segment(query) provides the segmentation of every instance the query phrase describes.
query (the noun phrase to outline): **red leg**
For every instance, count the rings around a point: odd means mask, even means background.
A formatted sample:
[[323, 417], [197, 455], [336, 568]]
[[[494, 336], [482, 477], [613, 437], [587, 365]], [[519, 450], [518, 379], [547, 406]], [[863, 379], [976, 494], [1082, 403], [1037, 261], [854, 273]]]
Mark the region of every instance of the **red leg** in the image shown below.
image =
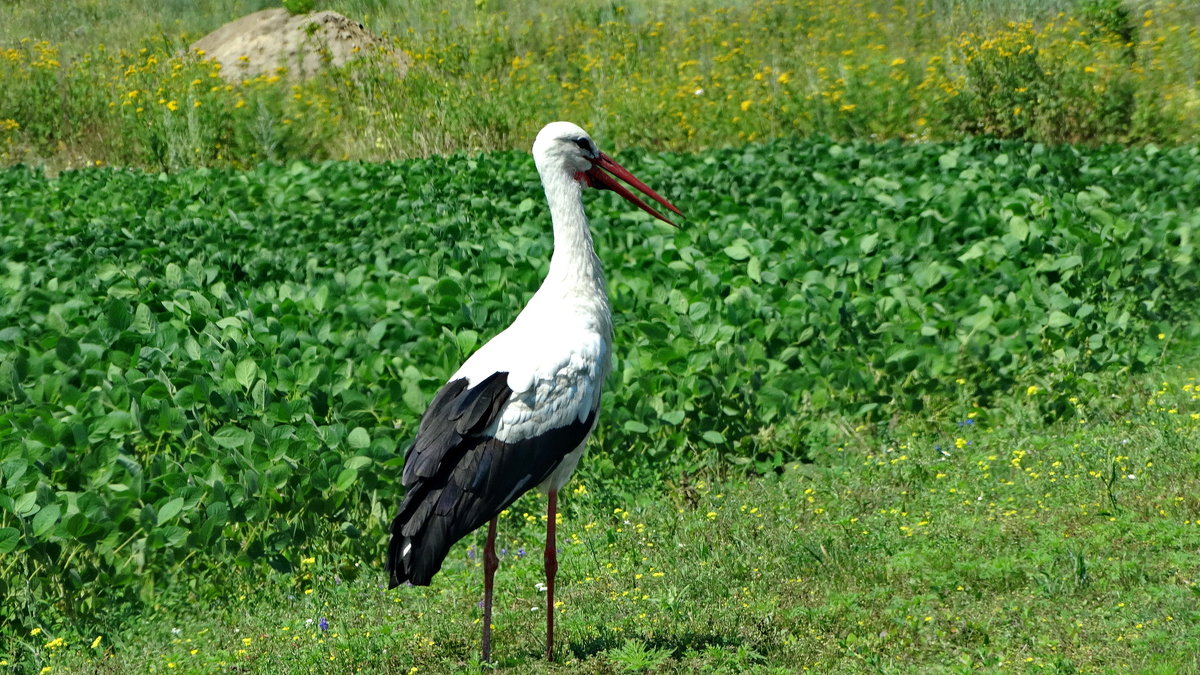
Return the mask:
[[547, 537], [544, 555], [544, 563], [546, 576], [547, 596], [547, 640], [546, 656], [547, 660], [553, 660], [554, 628], [554, 582], [557, 570], [556, 547], [557, 490], [548, 492], [548, 512]]
[[484, 600], [484, 608], [482, 640], [482, 660], [485, 664], [490, 661], [491, 641], [492, 606], [494, 575], [498, 565], [498, 558], [495, 551], [495, 542], [497, 531], [498, 518], [493, 518], [489, 523], [487, 539], [484, 552], [485, 591]]

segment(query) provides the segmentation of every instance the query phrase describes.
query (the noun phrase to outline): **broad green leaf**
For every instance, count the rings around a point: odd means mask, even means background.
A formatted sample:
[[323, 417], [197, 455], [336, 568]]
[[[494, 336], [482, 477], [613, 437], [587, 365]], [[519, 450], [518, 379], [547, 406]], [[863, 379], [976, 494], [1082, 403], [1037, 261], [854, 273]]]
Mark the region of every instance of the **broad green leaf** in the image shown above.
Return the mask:
[[669, 424], [676, 425], [682, 423], [686, 416], [685, 411], [677, 410], [662, 413], [659, 417]]
[[162, 525], [169, 521], [181, 512], [185, 501], [181, 498], [176, 498], [169, 501], [160, 508], [157, 514], [157, 524]]
[[1020, 216], [1013, 216], [1008, 223], [1008, 230], [1011, 235], [1019, 241], [1025, 241], [1029, 234], [1029, 226], [1026, 220]]
[[258, 367], [256, 363], [253, 359], [248, 358], [240, 361], [237, 365], [235, 371], [235, 377], [239, 384], [244, 388], [249, 388], [253, 383], [258, 372]]
[[16, 498], [14, 505], [14, 513], [19, 516], [28, 516], [38, 511], [37, 500], [37, 495], [36, 491], [30, 491]]
[[358, 477], [358, 473], [355, 469], [345, 468], [339, 473], [335, 482], [335, 487], [338, 491], [345, 492], [355, 483]]
[[149, 334], [153, 329], [153, 324], [151, 312], [149, 306], [143, 303], [138, 303], [135, 310], [131, 329], [135, 332], [142, 334]]
[[745, 245], [739, 244], [736, 244], [725, 247], [724, 252], [731, 259], [739, 261], [749, 258], [751, 254], [750, 250]]
[[244, 429], [230, 425], [226, 425], [213, 434], [213, 439], [219, 446], [231, 449], [243, 447], [252, 441], [254, 437], [253, 433]]
[[361, 427], [356, 427], [347, 435], [347, 442], [350, 447], [356, 449], [360, 449], [368, 447], [371, 441], [369, 434], [365, 428]]
[[960, 262], [967, 262], [982, 257], [985, 251], [985, 245], [981, 242], [976, 242], [970, 246], [966, 252], [957, 257]]
[[321, 285], [313, 296], [313, 304], [315, 309], [319, 312], [323, 312], [328, 304], [330, 293], [328, 285]]
[[20, 539], [20, 532], [16, 528], [8, 527], [0, 527], [0, 555], [9, 554], [16, 550]]
[[372, 458], [364, 456], [355, 456], [346, 460], [344, 464], [345, 468], [355, 470], [360, 470], [369, 466], [373, 463]]
[[1052, 327], [1060, 327], [1070, 325], [1073, 320], [1068, 315], [1061, 311], [1055, 310], [1050, 313], [1048, 319], [1048, 325]]
[[381, 320], [373, 324], [366, 337], [367, 343], [373, 347], [378, 347], [386, 334], [388, 327], [388, 322], [385, 320]]
[[877, 246], [879, 239], [879, 233], [870, 233], [863, 237], [862, 238], [859, 243], [859, 249], [862, 254], [870, 254]]
[[59, 504], [54, 503], [44, 507], [33, 517], [31, 525], [31, 530], [34, 537], [41, 537], [47, 534], [56, 525], [62, 510]]
[[135, 420], [129, 412], [121, 410], [115, 410], [108, 413], [98, 420], [92, 427], [89, 437], [95, 441], [107, 438], [121, 438], [133, 432], [135, 428]]

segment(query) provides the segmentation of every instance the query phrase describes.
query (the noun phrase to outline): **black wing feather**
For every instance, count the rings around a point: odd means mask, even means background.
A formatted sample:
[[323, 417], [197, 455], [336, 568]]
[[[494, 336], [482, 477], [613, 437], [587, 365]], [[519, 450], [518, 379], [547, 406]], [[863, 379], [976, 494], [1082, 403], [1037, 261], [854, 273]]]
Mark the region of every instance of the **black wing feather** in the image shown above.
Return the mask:
[[392, 525], [387, 561], [390, 588], [408, 582], [417, 585], [428, 585], [453, 544], [497, 515], [522, 494], [545, 480], [561, 460], [585, 440], [595, 421], [595, 409], [585, 419], [522, 441], [507, 443], [483, 434], [496, 420], [513, 393], [507, 385], [508, 373], [499, 371], [470, 388], [464, 378], [449, 382], [437, 393], [421, 420], [417, 436], [407, 454], [402, 480], [407, 491]]

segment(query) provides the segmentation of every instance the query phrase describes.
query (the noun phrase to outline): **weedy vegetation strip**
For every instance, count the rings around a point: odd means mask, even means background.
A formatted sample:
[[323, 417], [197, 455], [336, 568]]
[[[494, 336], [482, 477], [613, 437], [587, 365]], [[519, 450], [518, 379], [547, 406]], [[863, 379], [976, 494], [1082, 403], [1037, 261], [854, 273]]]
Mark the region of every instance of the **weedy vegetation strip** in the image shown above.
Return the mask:
[[[545, 271], [551, 242], [536, 174], [525, 152], [375, 165], [344, 163], [154, 174], [109, 170], [68, 171], [53, 179], [22, 168], [0, 171], [0, 606], [8, 630], [28, 631], [44, 611], [86, 621], [170, 587], [213, 598], [222, 575], [289, 571], [314, 553], [340, 560], [377, 561], [388, 515], [399, 499], [401, 455], [428, 397], [464, 356], [511, 319]], [[738, 464], [764, 472], [803, 455], [848, 425], [882, 429], [897, 412], [932, 414], [966, 398], [981, 404], [1037, 386], [1042, 415], [1070, 413], [1069, 397], [1088, 392], [1095, 372], [1153, 365], [1197, 308], [1194, 242], [1200, 223], [1200, 149], [1088, 149], [980, 141], [918, 146], [793, 140], [695, 155], [626, 153], [626, 163], [685, 209], [691, 218], [680, 230], [668, 229], [602, 194], [592, 199], [593, 226], [615, 300], [618, 362], [584, 479], [594, 492], [632, 504], [640, 490]], [[344, 579], [376, 567], [344, 565]]]
[[[191, 42], [261, 3], [191, 3], [181, 8], [140, 0], [82, 11], [73, 5], [8, 4], [0, 25], [0, 165], [43, 162], [55, 168], [103, 164], [170, 169], [200, 166], [244, 166], [297, 159], [390, 160], [467, 150], [524, 149], [545, 120], [571, 119], [605, 138], [611, 148], [634, 146], [677, 151], [813, 134], [862, 139], [952, 140], [974, 134], [1057, 143], [1193, 143], [1200, 139], [1200, 4], [1170, 0], [1053, 0], [932, 2], [771, 0], [729, 3], [652, 0], [626, 5], [600, 2], [546, 4], [525, 0], [498, 3], [469, 0], [396, 4], [343, 0], [325, 3], [385, 37], [364, 61], [299, 84], [281, 70], [226, 83], [220, 66], [188, 48]], [[396, 54], [412, 66], [398, 79]]]

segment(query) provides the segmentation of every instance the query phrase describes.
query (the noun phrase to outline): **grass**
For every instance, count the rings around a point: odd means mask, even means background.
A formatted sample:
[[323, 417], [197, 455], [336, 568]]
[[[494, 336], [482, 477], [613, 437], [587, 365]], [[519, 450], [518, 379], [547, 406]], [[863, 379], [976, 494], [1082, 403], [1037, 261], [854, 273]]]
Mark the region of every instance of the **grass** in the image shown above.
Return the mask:
[[85, 2], [4, 6], [0, 24], [0, 164], [31, 163], [56, 169], [103, 164], [168, 170], [188, 166], [248, 166], [260, 161], [322, 158], [378, 161], [462, 150], [523, 149], [546, 120], [570, 119], [621, 146], [682, 150], [817, 133], [842, 138], [956, 139], [970, 133], [1053, 142], [1194, 143], [1200, 136], [1200, 29], [1195, 5], [1161, 0], [1131, 6], [1106, 0], [990, 2], [759, 0], [728, 5], [655, 2], [632, 6], [592, 2], [550, 12], [532, 2], [373, 3], [360, 0], [327, 3], [386, 36], [389, 50], [405, 53], [413, 65], [402, 81], [378, 59], [298, 85], [280, 73], [228, 85], [202, 55], [186, 54], [188, 44], [226, 21], [264, 4], [228, 0], [187, 9], [138, 1], [112, 7]]
[[[497, 666], [529, 672], [1195, 672], [1199, 667], [1200, 595], [1200, 378], [1194, 360], [1180, 359], [1150, 376], [1109, 376], [1093, 400], [1078, 400], [1070, 418], [1048, 424], [1039, 412], [1037, 387], [985, 411], [968, 403], [938, 419], [901, 418], [888, 439], [850, 432], [807, 464], [789, 465], [775, 475], [671, 485], [637, 503], [617, 507], [579, 483], [568, 485], [560, 537], [559, 662], [542, 662], [541, 501], [525, 496], [502, 520], [495, 634]], [[278, 576], [268, 586], [232, 585], [224, 601], [198, 604], [181, 594], [164, 597], [159, 606], [100, 635], [73, 633], [70, 626], [46, 625], [0, 658], [42, 672], [445, 672], [477, 668], [481, 575], [478, 535], [457, 546], [432, 587], [385, 591], [380, 561], [306, 559], [300, 576]], [[338, 579], [347, 564], [364, 572], [353, 582]]]

